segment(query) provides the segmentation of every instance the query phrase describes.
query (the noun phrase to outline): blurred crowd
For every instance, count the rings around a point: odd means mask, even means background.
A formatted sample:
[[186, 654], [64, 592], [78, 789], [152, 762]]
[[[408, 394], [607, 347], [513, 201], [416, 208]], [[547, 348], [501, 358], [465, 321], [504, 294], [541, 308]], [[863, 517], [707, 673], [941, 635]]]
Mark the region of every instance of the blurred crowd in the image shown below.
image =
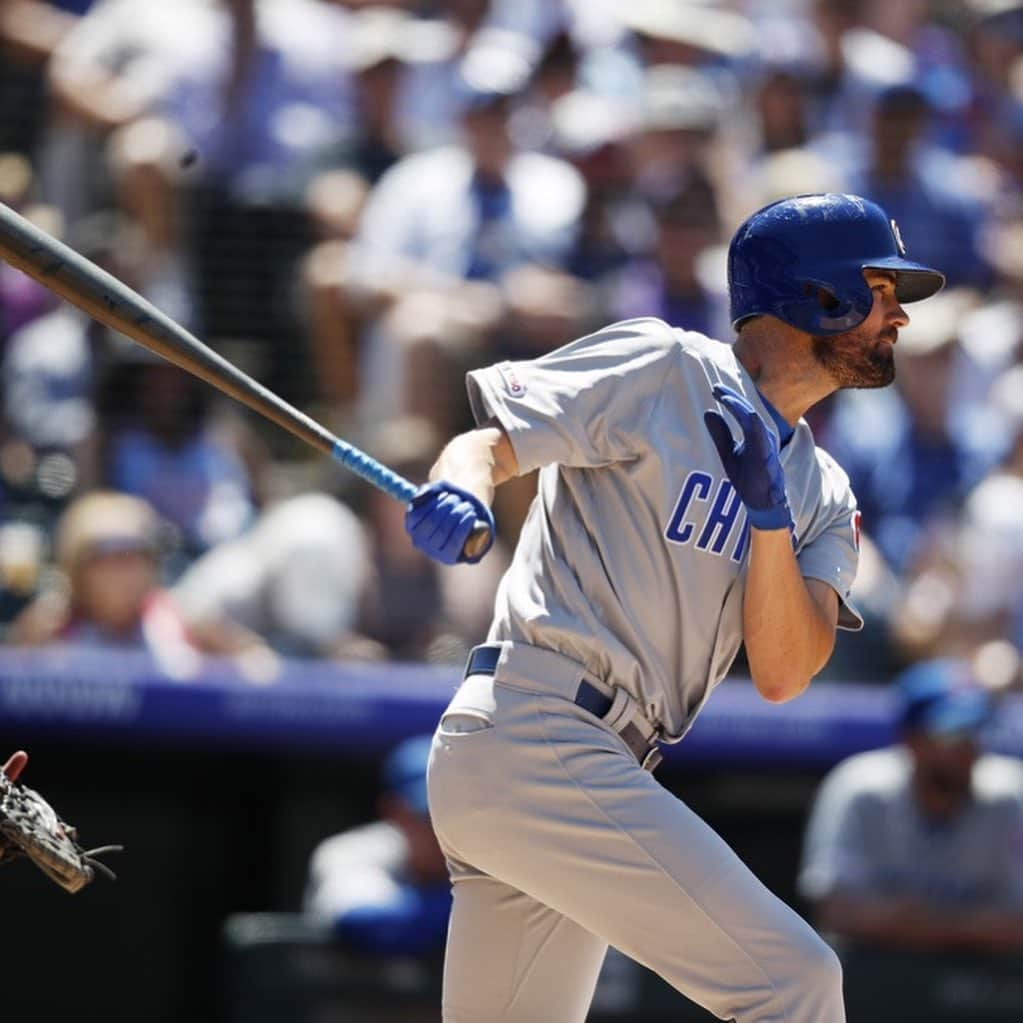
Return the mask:
[[[462, 375], [474, 366], [539, 355], [611, 319], [650, 314], [730, 342], [723, 254], [732, 230], [754, 209], [783, 195], [840, 189], [874, 198], [897, 220], [911, 256], [947, 272], [947, 292], [917, 307], [900, 340], [895, 388], [839, 395], [812, 412], [815, 434], [849, 472], [863, 512], [863, 562], [854, 597], [869, 621], [865, 634], [839, 644], [832, 676], [884, 681], [907, 662], [938, 656], [970, 657], [989, 686], [1019, 686], [1023, 591], [1023, 4], [1000, 0], [398, 0], [0, 0], [0, 199], [111, 271], [247, 371], [408, 478], [420, 482], [449, 434], [470, 425]], [[495, 588], [536, 484], [527, 476], [498, 492], [499, 545], [480, 566], [438, 570], [407, 543], [400, 508], [186, 375], [93, 323], [17, 272], [1, 265], [0, 618], [7, 642], [142, 645], [180, 670], [205, 653], [236, 657], [262, 677], [280, 656], [459, 660], [484, 633]]]

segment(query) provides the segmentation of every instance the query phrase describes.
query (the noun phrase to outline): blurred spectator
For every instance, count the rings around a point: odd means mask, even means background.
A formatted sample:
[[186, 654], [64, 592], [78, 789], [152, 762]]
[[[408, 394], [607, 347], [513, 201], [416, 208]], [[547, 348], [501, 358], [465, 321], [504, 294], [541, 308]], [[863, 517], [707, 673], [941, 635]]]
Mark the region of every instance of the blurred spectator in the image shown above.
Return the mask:
[[959, 34], [947, 22], [962, 15], [957, 9], [941, 12], [928, 0], [902, 0], [898, 4], [886, 0], [863, 0], [863, 25], [885, 39], [905, 48], [912, 57], [914, 81], [926, 95], [933, 108], [935, 132], [943, 143], [961, 151], [967, 142], [962, 133], [962, 117], [969, 100], [969, 79], [963, 44]]
[[584, 187], [577, 173], [563, 161], [538, 153], [516, 153], [508, 133], [508, 120], [514, 101], [513, 83], [467, 82], [467, 108], [462, 118], [464, 145], [444, 148], [406, 158], [385, 175], [371, 196], [357, 241], [361, 281], [366, 287], [401, 290], [418, 286], [442, 286], [461, 279], [495, 280], [504, 270], [528, 260], [557, 264], [563, 260], [573, 240], [584, 197]]
[[585, 197], [585, 184], [570, 164], [545, 154], [515, 151], [508, 133], [512, 83], [467, 85], [469, 105], [461, 120], [465, 143], [408, 156], [392, 167], [373, 188], [352, 247], [323, 253], [339, 263], [332, 271], [316, 252], [307, 265], [320, 395], [330, 402], [349, 402], [358, 389], [360, 361], [384, 359], [388, 381], [407, 379], [402, 364], [402, 340], [386, 329], [382, 315], [397, 302], [419, 292], [436, 293], [456, 315], [461, 304], [472, 304], [475, 282], [496, 282], [508, 269], [529, 262], [563, 265], [571, 251]]
[[407, 739], [392, 750], [383, 763], [377, 821], [325, 839], [313, 852], [304, 900], [304, 911], [320, 919], [330, 921], [337, 936], [353, 951], [379, 955], [426, 955], [443, 950], [451, 902], [446, 862], [430, 826], [426, 787], [426, 771], [432, 740], [429, 735]]
[[0, 152], [14, 151], [31, 157], [34, 153], [40, 131], [45, 123], [45, 73], [47, 64], [58, 46], [92, 4], [93, 0], [5, 0], [0, 6]]
[[105, 144], [112, 132], [153, 111], [166, 98], [171, 80], [196, 60], [200, 62], [214, 37], [219, 15], [219, 0], [178, 0], [173, 5], [152, 3], [147, 0], [98, 0], [60, 41], [48, 66], [48, 86], [52, 101], [51, 114], [38, 156], [43, 198], [59, 207], [69, 225], [110, 201], [111, 185], [105, 159]]
[[405, 64], [422, 58], [414, 43], [421, 38], [411, 17], [397, 8], [368, 7], [354, 14], [349, 48], [354, 90], [354, 118], [342, 135], [312, 154], [305, 200], [322, 236], [346, 239], [354, 234], [369, 189], [404, 152], [398, 97]]
[[928, 949], [1004, 952], [1023, 949], [1023, 765], [1013, 759], [979, 752], [980, 731], [991, 711], [987, 694], [971, 682], [967, 668], [960, 661], [938, 660], [918, 664], [899, 677], [899, 746], [855, 755], [835, 767], [821, 785], [808, 825], [799, 882], [800, 892], [812, 903], [819, 926], [838, 937], [866, 943]]
[[351, 17], [342, 6], [311, 0], [218, 0], [219, 15], [204, 48], [170, 81], [161, 113], [183, 134], [185, 143], [202, 154], [197, 169], [203, 178], [235, 200], [266, 204], [288, 191], [297, 163], [353, 117], [348, 58]]
[[303, 162], [351, 122], [351, 85], [347, 62], [350, 15], [343, 7], [318, 0], [218, 0], [201, 3], [194, 34], [202, 43], [191, 48], [187, 60], [173, 63], [161, 78], [159, 92], [147, 106], [119, 124], [110, 149], [119, 201], [144, 232], [154, 273], [189, 287], [202, 333], [215, 343], [234, 342], [254, 374], [274, 377], [276, 389], [293, 400], [301, 400], [311, 387], [300, 353], [304, 345], [292, 292], [291, 274], [312, 233], [299, 197]]
[[324, 494], [309, 493], [286, 499], [266, 510], [243, 536], [215, 547], [196, 561], [177, 582], [172, 592], [191, 630], [198, 633], [236, 633], [241, 637], [260, 637], [281, 655], [304, 657], [344, 657], [377, 656], [384, 652], [355, 633], [371, 578], [370, 554], [362, 524], [343, 504]]
[[962, 348], [956, 369], [956, 395], [959, 403], [971, 412], [990, 407], [990, 391], [996, 380], [1015, 363], [1023, 361], [1023, 219], [1014, 214], [1004, 218], [987, 233], [986, 246], [991, 261], [997, 273], [998, 283], [985, 302], [968, 316], [962, 326]]
[[586, 199], [573, 249], [565, 268], [586, 280], [596, 280], [608, 273], [621, 270], [632, 256], [648, 247], [651, 232], [649, 212], [635, 194], [629, 140], [639, 122], [638, 114], [623, 102], [581, 88], [565, 94], [553, 103], [550, 110], [551, 146], [578, 170], [585, 182]]
[[[111, 348], [117, 344], [108, 330], [68, 303], [57, 304], [56, 296], [44, 289], [46, 303], [8, 338], [2, 369], [2, 404], [6, 431], [0, 468], [14, 504], [47, 527], [72, 496], [100, 483], [96, 401], [98, 380], [102, 379]], [[83, 256], [135, 286], [132, 237], [122, 220], [103, 213], [80, 220], [71, 231], [67, 243]], [[35, 285], [33, 280], [11, 269], [12, 276]]]
[[68, 588], [46, 592], [24, 610], [12, 626], [7, 639], [17, 645], [43, 645], [56, 640], [107, 649], [147, 650], [164, 671], [174, 677], [193, 675], [198, 667], [198, 651], [174, 602], [159, 584], [158, 520], [151, 507], [139, 498], [98, 490], [73, 502], [61, 518], [56, 537], [56, 560]]
[[[5, 262], [0, 265], [0, 338], [5, 343], [11, 334], [53, 308], [57, 301], [56, 296], [39, 282]], [[14, 209], [36, 226], [57, 237], [64, 235], [64, 221], [53, 207], [30, 201], [35, 184], [35, 176], [30, 162], [23, 156], [7, 153], [0, 155], [0, 201]]]
[[715, 338], [729, 337], [730, 327], [724, 290], [711, 290], [701, 259], [721, 240], [721, 225], [715, 193], [710, 181], [694, 172], [677, 194], [653, 206], [657, 229], [652, 260], [634, 261], [619, 277], [612, 302], [613, 318], [622, 319], [644, 316], [656, 316], [681, 329], [696, 331]]
[[926, 145], [925, 138], [933, 111], [930, 101], [917, 86], [897, 85], [883, 90], [875, 103], [865, 162], [849, 176], [848, 191], [868, 197], [879, 203], [895, 219], [912, 246], [914, 257], [941, 267], [950, 284], [985, 288], [991, 284], [992, 274], [981, 247], [981, 238], [988, 212], [976, 190], [977, 185], [952, 154]]
[[719, 172], [715, 151], [718, 129], [730, 110], [728, 96], [711, 75], [698, 69], [657, 64], [644, 72], [639, 129], [630, 141], [635, 186], [649, 201], [662, 202], [683, 187], [692, 174], [701, 174], [716, 180]]
[[967, 0], [963, 31], [969, 81], [969, 92], [961, 129], [965, 148], [983, 151], [1000, 148], [1001, 119], [1006, 113], [1006, 98], [1012, 95], [1014, 82], [1018, 75], [1018, 62], [1023, 53], [1023, 5], [1009, 0]]
[[806, 145], [810, 137], [809, 113], [808, 108], [809, 97], [805, 79], [792, 68], [781, 65], [765, 67], [758, 76], [753, 99], [759, 138], [757, 148], [761, 154], [765, 155]]
[[638, 46], [640, 63], [646, 67], [671, 64], [692, 66], [718, 64], [719, 69], [728, 61], [735, 61], [750, 55], [755, 43], [754, 27], [748, 18], [737, 11], [695, 0], [632, 0], [627, 4], [620, 5], [615, 13], [622, 23], [634, 33]]
[[104, 477], [111, 488], [145, 498], [165, 520], [177, 528], [185, 558], [190, 558], [221, 542], [239, 536], [255, 513], [254, 487], [245, 458], [246, 432], [235, 419], [220, 422], [211, 415], [212, 388], [174, 365], [133, 348], [129, 358], [114, 366], [104, 386]]
[[442, 3], [402, 4], [413, 10], [422, 10], [426, 16], [410, 23], [410, 31], [416, 38], [416, 46], [431, 51], [430, 59], [408, 61], [404, 70], [399, 103], [403, 135], [410, 150], [425, 150], [458, 142], [459, 121], [465, 102], [460, 69], [466, 53], [493, 18], [495, 3], [515, 12], [521, 8], [518, 0], [446, 0]]
[[497, 360], [534, 359], [566, 344], [569, 340], [589, 333], [600, 316], [595, 289], [571, 274], [535, 265], [527, 265], [510, 270], [501, 280], [502, 318], [488, 342], [488, 359]]
[[969, 654], [990, 642], [1005, 641], [1023, 650], [1023, 517], [1019, 514], [1023, 504], [1023, 364], [1007, 371], [991, 390], [991, 404], [1006, 420], [1010, 441], [1008, 452], [1001, 464], [968, 494], [960, 519], [933, 543], [931, 551], [907, 578], [906, 595], [894, 624], [897, 640], [904, 650], [914, 655], [941, 653]]
[[463, 283], [458, 289], [457, 301], [445, 293], [431, 290], [413, 291], [397, 300], [373, 326], [361, 361], [358, 400], [355, 406], [359, 422], [370, 426], [384, 419], [406, 416], [421, 417], [438, 430], [461, 429], [468, 415], [462, 379], [466, 370], [479, 363], [502, 319], [502, 293], [493, 283], [472, 281]]
[[540, 53], [527, 90], [527, 103], [531, 97], [533, 102], [547, 111], [559, 99], [573, 90], [577, 84], [579, 69], [579, 55], [576, 43], [570, 31], [562, 30], [552, 37]]
[[952, 397], [954, 360], [961, 323], [976, 299], [969, 291], [954, 289], [941, 293], [912, 313], [911, 323], [900, 331], [896, 349], [898, 368], [895, 391], [853, 393], [837, 401], [827, 445], [849, 475], [863, 517], [864, 527], [890, 565], [899, 573], [910, 567], [926, 546], [929, 530], [941, 520], [955, 517], [968, 490], [975, 485], [999, 455], [998, 439], [953, 423]]
[[4, 472], [7, 483], [25, 505], [59, 511], [72, 492], [98, 483], [95, 438], [94, 379], [96, 365], [90, 339], [94, 335], [84, 314], [70, 306], [63, 305], [16, 332], [10, 339], [3, 363], [3, 407], [7, 433], [4, 443], [7, 470], [20, 463], [18, 473]]
[[813, 0], [810, 11], [812, 32], [803, 38], [794, 57], [807, 64], [807, 78], [812, 98], [812, 122], [814, 132], [859, 134], [864, 131], [870, 110], [878, 93], [885, 88], [910, 81], [915, 70], [913, 54], [906, 46], [868, 27], [865, 23], [865, 0]]

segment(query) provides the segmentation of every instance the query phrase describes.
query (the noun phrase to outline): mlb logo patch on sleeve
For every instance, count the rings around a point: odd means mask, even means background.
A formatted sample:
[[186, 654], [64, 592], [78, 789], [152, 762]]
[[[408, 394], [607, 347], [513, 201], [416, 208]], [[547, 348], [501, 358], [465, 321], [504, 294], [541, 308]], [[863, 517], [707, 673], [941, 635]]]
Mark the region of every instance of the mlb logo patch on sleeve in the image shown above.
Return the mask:
[[511, 397], [518, 398], [523, 396], [526, 392], [526, 388], [519, 378], [513, 365], [507, 361], [497, 366], [497, 370], [503, 382], [506, 391]]

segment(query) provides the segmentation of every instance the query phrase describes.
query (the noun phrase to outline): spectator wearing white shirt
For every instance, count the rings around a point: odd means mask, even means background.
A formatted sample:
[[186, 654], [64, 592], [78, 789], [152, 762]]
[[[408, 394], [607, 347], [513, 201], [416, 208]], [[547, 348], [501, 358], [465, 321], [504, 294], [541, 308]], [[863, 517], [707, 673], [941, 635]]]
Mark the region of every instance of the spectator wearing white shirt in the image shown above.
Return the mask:
[[[347, 375], [356, 379], [361, 403], [376, 416], [402, 414], [406, 409], [393, 407], [392, 395], [404, 393], [409, 346], [417, 343], [386, 328], [385, 313], [408, 301], [419, 301], [424, 293], [441, 295], [449, 308], [472, 303], [482, 284], [484, 291], [510, 269], [532, 263], [561, 267], [569, 259], [585, 200], [585, 185], [579, 173], [563, 159], [535, 152], [516, 151], [507, 127], [519, 81], [491, 82], [470, 55], [462, 62], [467, 104], [461, 123], [464, 143], [406, 156], [390, 169], [372, 190], [353, 243], [335, 256], [345, 264], [337, 276], [325, 275], [312, 282], [314, 307], [334, 304], [337, 327], [331, 329], [326, 316], [315, 319], [313, 341], [318, 365], [335, 359], [340, 334], [360, 335], [349, 356], [359, 367]], [[350, 399], [351, 394], [323, 394], [330, 401]]]

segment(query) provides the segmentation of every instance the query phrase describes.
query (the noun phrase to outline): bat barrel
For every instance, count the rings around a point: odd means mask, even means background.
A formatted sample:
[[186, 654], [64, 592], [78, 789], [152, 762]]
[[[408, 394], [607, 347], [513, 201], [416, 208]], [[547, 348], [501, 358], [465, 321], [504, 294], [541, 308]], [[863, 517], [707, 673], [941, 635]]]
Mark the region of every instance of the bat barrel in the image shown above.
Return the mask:
[[8, 207], [0, 203], [0, 257], [96, 319], [246, 405], [325, 454], [332, 454], [335, 436], [237, 368], [112, 275], [34, 225]]
[[[237, 368], [118, 279], [0, 203], [0, 257], [100, 322], [197, 377], [275, 423], [403, 503], [411, 501], [418, 488], [359, 449], [342, 440]], [[467, 556], [479, 550], [490, 540], [486, 523], [478, 522], [466, 545]]]

